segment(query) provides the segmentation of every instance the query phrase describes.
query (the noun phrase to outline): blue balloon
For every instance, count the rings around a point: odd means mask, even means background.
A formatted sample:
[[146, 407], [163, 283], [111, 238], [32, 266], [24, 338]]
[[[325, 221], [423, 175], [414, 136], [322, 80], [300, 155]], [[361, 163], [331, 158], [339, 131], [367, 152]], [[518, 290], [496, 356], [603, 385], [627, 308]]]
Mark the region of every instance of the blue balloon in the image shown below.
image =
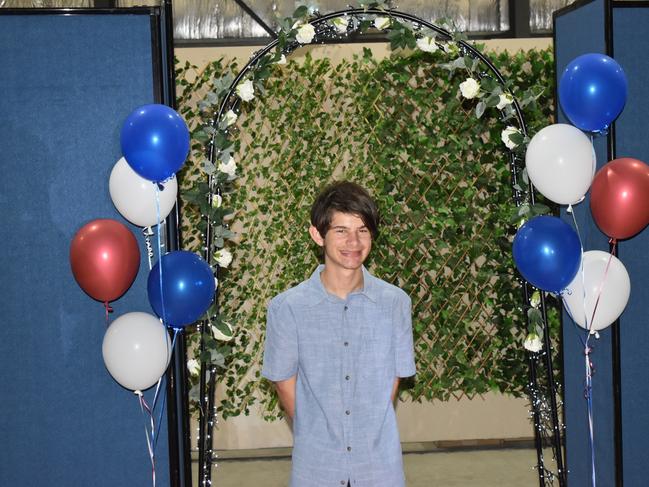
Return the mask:
[[513, 241], [513, 254], [515, 263], [523, 277], [534, 286], [542, 290], [559, 293], [572, 281], [579, 269], [581, 261], [581, 247], [578, 235], [569, 225], [557, 217], [549, 216], [538, 216], [526, 222], [518, 231]]
[[121, 147], [123, 156], [134, 171], [144, 178], [156, 182], [164, 181], [174, 174], [182, 167], [189, 153], [190, 141], [189, 131], [186, 124], [180, 115], [172, 109], [164, 105], [156, 104], [142, 106], [133, 111], [126, 119], [121, 130]]
[[611, 57], [601, 54], [592, 53], [580, 56], [574, 59], [563, 72], [559, 85], [559, 102], [564, 113], [574, 126], [587, 132], [602, 132], [607, 130], [610, 125], [619, 115], [624, 107], [627, 98], [628, 84], [625, 74], [621, 66]]
[[[147, 287], [150, 304], [155, 312], [166, 324], [176, 328], [182, 327], [196, 322], [209, 308], [214, 298], [215, 288], [215, 280], [212, 269], [202, 258], [192, 252], [182, 251], [173, 251], [163, 256], [161, 260], [155, 265], [149, 273]], [[160, 267], [162, 263], [162, 296], [160, 281]], [[163, 314], [163, 301], [164, 303], [164, 317]]]

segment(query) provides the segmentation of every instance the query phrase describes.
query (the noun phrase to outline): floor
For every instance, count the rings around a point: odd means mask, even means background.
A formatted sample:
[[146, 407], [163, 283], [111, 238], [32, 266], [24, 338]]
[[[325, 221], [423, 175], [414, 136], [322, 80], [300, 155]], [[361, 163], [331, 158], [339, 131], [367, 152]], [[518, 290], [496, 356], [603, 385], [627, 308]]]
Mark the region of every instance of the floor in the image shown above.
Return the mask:
[[[468, 486], [493, 487], [531, 487], [540, 485], [534, 466], [536, 462], [536, 451], [528, 448], [513, 448], [511, 449], [490, 449], [424, 453], [408, 453], [404, 455], [404, 466], [408, 487], [430, 487], [441, 486], [445, 487]], [[279, 487], [287, 487], [290, 468], [290, 460], [286, 458], [270, 459], [224, 459], [220, 460], [212, 475], [212, 487], [246, 487], [250, 486]], [[194, 471], [194, 485], [198, 476]]]

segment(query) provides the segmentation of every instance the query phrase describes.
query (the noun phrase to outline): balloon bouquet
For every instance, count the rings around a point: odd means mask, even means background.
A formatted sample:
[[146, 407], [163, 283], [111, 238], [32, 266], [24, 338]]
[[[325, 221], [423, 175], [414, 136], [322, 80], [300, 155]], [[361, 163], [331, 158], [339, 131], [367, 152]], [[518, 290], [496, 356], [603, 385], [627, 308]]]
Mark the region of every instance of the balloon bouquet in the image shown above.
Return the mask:
[[[591, 137], [606, 134], [611, 123], [619, 116], [626, 102], [627, 81], [623, 70], [617, 62], [606, 55], [592, 53], [577, 57], [565, 69], [559, 82], [559, 101], [564, 113], [573, 125], [555, 124], [545, 127], [534, 136], [527, 147], [525, 162], [530, 181], [546, 198], [561, 205], [568, 205], [567, 212], [573, 215], [574, 227], [578, 229], [571, 206], [583, 200], [591, 187], [590, 204], [592, 216], [598, 227], [611, 238], [612, 253], [595, 250], [584, 252], [578, 232], [558, 217], [540, 216], [530, 219], [518, 230], [513, 243], [514, 260], [520, 272], [529, 283], [541, 290], [560, 295], [568, 314], [576, 324], [588, 331], [582, 342], [586, 356], [586, 374], [588, 413], [592, 420], [592, 364], [589, 356], [592, 350], [588, 345], [589, 337], [612, 324], [623, 312], [630, 295], [630, 279], [624, 265], [614, 254], [617, 240], [631, 238], [649, 224], [649, 165], [633, 158], [621, 158], [608, 162], [595, 174], [596, 160]], [[590, 444], [592, 453], [594, 445], [592, 425], [590, 420]], [[593, 459], [592, 470], [594, 477], [595, 467]]]
[[[107, 370], [119, 384], [137, 394], [142, 408], [151, 418], [150, 430], [147, 434], [147, 444], [153, 466], [156, 435], [153, 414], [162, 376], [168, 367], [176, 336], [185, 326], [195, 322], [207, 311], [214, 298], [215, 280], [211, 267], [198, 255], [184, 251], [173, 251], [163, 255], [160, 239], [161, 225], [176, 203], [178, 187], [175, 174], [183, 165], [189, 151], [189, 130], [180, 115], [166, 105], [152, 104], [137, 108], [126, 118], [121, 131], [122, 156], [113, 167], [109, 181], [110, 196], [118, 212], [132, 224], [143, 227], [149, 258], [149, 271], [147, 289], [150, 303], [158, 318], [148, 313], [138, 312], [125, 313], [108, 326], [103, 340], [102, 353]], [[109, 303], [121, 297], [131, 286], [138, 272], [140, 256], [136, 238], [124, 224], [111, 219], [96, 219], [83, 226], [74, 237], [70, 249], [70, 260], [73, 274], [79, 285], [88, 295], [104, 304], [108, 324]], [[157, 226], [159, 262], [152, 266], [153, 251], [148, 237], [154, 233], [152, 226]], [[152, 407], [145, 402], [142, 392], [158, 383]], [[175, 330], [171, 341], [167, 326]]]
[[[619, 116], [626, 102], [627, 82], [624, 72], [618, 63], [607, 55], [591, 53], [576, 58], [566, 67], [559, 84], [559, 101], [564, 113], [573, 124], [553, 124], [542, 129], [534, 136], [527, 147], [525, 162], [529, 178], [534, 187], [548, 199], [561, 205], [568, 205], [568, 211], [572, 214], [572, 206], [582, 201], [591, 187], [590, 204], [593, 218], [601, 230], [610, 237], [613, 244], [619, 239], [629, 238], [641, 231], [649, 222], [649, 165], [632, 158], [620, 158], [607, 163], [595, 174], [596, 160], [591, 137], [605, 134], [613, 121]], [[571, 226], [556, 217], [538, 216], [525, 223], [517, 232], [513, 246], [514, 260], [523, 277], [531, 284], [539, 289], [561, 295], [568, 313], [578, 325], [590, 331], [602, 330], [616, 320], [625, 308], [630, 290], [628, 274], [621, 261], [612, 254], [595, 251], [583, 252], [579, 235]]]

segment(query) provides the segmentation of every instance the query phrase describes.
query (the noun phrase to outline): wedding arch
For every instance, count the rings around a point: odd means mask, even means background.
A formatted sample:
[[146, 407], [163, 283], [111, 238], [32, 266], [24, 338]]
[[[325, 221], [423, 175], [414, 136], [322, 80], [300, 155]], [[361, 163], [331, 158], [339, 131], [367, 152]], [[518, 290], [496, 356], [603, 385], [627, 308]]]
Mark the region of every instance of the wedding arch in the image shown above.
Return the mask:
[[[228, 266], [232, 257], [222, 249], [226, 240], [234, 235], [224, 220], [229, 214], [224, 205], [225, 189], [235, 177], [235, 167], [232, 155], [237, 146], [230, 137], [243, 104], [251, 101], [263, 88], [263, 82], [270, 76], [273, 65], [285, 62], [286, 57], [300, 47], [309, 44], [345, 42], [351, 37], [357, 38], [369, 32], [380, 32], [387, 36], [393, 49], [419, 49], [425, 52], [441, 51], [453, 58], [442, 66], [450, 72], [463, 69], [470, 75], [460, 88], [464, 102], [474, 103], [471, 110], [478, 119], [490, 110], [497, 110], [499, 123], [503, 124], [502, 141], [507, 146], [514, 213], [519, 223], [548, 209], [536, 203], [534, 192], [525, 175], [523, 157], [528, 137], [522, 106], [534, 100], [532, 96], [519, 100], [512, 91], [512, 87], [489, 58], [445, 25], [439, 26], [404, 12], [375, 6], [349, 9], [311, 17], [306, 7], [299, 7], [291, 18], [284, 19], [278, 36], [254, 55], [236, 76], [224, 76], [216, 85], [216, 90], [201, 107], [206, 111], [213, 110], [208, 123], [194, 134], [196, 139], [205, 144], [206, 154], [202, 167], [208, 177], [206, 182], [200, 182], [187, 194], [188, 201], [198, 206], [204, 218], [201, 229], [206, 260], [217, 266], [217, 277], [221, 277], [219, 268]], [[528, 381], [526, 385], [534, 425], [538, 472], [540, 485], [565, 485], [559, 409], [561, 406], [551, 352], [552, 344], [548, 327], [548, 315], [543, 293], [537, 291], [519, 277], [521, 295], [520, 308], [524, 311], [527, 328], [537, 332], [542, 341], [540, 349], [527, 352]], [[199, 485], [210, 485], [213, 454], [212, 429], [216, 421], [215, 394], [217, 371], [224, 357], [212, 353], [215, 345], [213, 333], [232, 334], [230, 324], [221, 319], [217, 303], [210, 311], [209, 321], [199, 326], [199, 354], [202, 364], [199, 382]], [[555, 465], [551, 466], [544, 458], [544, 449], [548, 446], [551, 450]], [[417, 328], [414, 333], [428, 343], [433, 339], [424, 337], [426, 330]], [[416, 246], [427, 237], [423, 230]], [[432, 259], [434, 255], [427, 254], [421, 259]], [[483, 304], [479, 303], [479, 312], [484, 312]], [[385, 187], [389, 193], [395, 188]]]

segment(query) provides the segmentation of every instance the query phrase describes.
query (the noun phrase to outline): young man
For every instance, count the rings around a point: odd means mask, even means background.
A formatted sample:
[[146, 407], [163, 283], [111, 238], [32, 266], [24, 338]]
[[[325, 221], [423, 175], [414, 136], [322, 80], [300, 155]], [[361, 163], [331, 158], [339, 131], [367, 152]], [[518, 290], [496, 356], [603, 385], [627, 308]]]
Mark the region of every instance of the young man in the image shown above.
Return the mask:
[[357, 487], [401, 487], [405, 485], [400, 444], [394, 408], [394, 402], [400, 377], [412, 376], [415, 372], [411, 323], [411, 301], [403, 291], [369, 274], [363, 265], [378, 231], [378, 209], [364, 188], [350, 182], [337, 182], [328, 187], [318, 196], [311, 210], [310, 236], [324, 251], [324, 265], [320, 265], [309, 279], [272, 299], [269, 305], [262, 375], [275, 383], [281, 404], [293, 423], [294, 444], [292, 462], [291, 487], [331, 487], [335, 485]]

